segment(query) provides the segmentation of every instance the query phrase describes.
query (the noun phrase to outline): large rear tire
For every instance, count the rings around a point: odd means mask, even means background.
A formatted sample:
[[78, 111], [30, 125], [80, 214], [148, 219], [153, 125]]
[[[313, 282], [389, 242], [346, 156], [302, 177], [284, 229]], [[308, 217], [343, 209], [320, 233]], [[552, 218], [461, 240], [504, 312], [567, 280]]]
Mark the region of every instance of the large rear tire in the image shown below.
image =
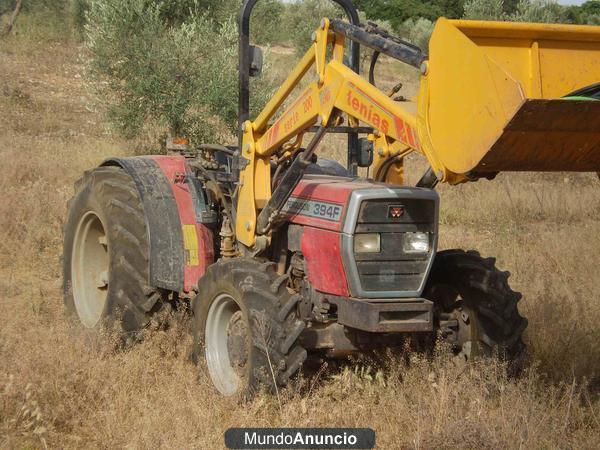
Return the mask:
[[502, 359], [508, 361], [511, 372], [519, 372], [525, 353], [525, 346], [522, 340], [522, 334], [527, 325], [527, 320], [519, 314], [518, 303], [522, 296], [511, 289], [508, 283], [509, 273], [496, 269], [494, 258], [482, 258], [476, 251], [447, 250], [437, 253], [425, 291], [424, 297], [434, 301], [435, 318], [442, 338], [449, 342], [458, 361], [467, 361], [480, 357], [498, 356]]
[[149, 285], [149, 244], [142, 204], [137, 190], [130, 176], [119, 167], [100, 167], [86, 173], [75, 185], [75, 194], [68, 204], [68, 211], [64, 231], [63, 278], [64, 301], [67, 312], [78, 318], [86, 329], [96, 330], [107, 327], [121, 331], [124, 338], [132, 337], [149, 322], [150, 316], [162, 306], [161, 292]]
[[287, 276], [279, 276], [275, 273], [273, 263], [265, 263], [249, 258], [237, 258], [227, 260], [221, 260], [209, 267], [198, 283], [199, 292], [192, 304], [194, 315], [192, 329], [194, 341], [192, 353], [193, 360], [198, 363], [205, 361], [210, 378], [218, 391], [227, 396], [238, 396], [245, 399], [250, 398], [262, 388], [272, 391], [279, 385], [284, 385], [295, 372], [299, 370], [307, 355], [306, 350], [297, 344], [297, 339], [305, 327], [305, 323], [296, 317], [296, 307], [299, 297], [287, 289]]

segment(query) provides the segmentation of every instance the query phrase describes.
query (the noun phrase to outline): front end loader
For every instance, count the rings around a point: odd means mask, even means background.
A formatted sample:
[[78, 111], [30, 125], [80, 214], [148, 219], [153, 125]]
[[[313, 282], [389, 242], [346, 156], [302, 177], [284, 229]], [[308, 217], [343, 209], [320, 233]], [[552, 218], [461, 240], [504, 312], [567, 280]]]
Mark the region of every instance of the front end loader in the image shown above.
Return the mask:
[[[216, 389], [224, 395], [249, 396], [261, 389], [287, 383], [309, 357], [340, 357], [403, 344], [409, 336], [432, 344], [437, 336], [447, 342], [459, 363], [494, 355], [506, 359], [510, 368], [517, 371], [525, 353], [522, 334], [528, 323], [517, 311], [521, 295], [509, 288], [509, 273], [498, 269], [494, 258], [485, 258], [475, 251], [438, 250], [439, 197], [434, 188], [438, 182], [454, 184], [494, 178], [499, 171], [600, 171], [600, 27], [438, 20], [427, 53], [372, 24], [362, 25], [350, 0], [336, 0], [348, 14], [348, 21], [324, 18], [313, 36], [313, 44], [258, 116], [249, 118], [249, 78], [261, 74], [261, 50], [249, 43], [250, 14], [257, 0], [245, 0], [240, 16], [239, 145], [201, 144], [165, 155], [109, 159], [77, 182], [65, 225], [64, 290], [66, 308], [90, 331], [109, 326], [121, 331], [124, 339], [134, 339], [153, 318], [187, 303], [192, 307], [193, 359], [207, 368]], [[420, 90], [412, 101], [378, 89], [374, 69], [381, 54], [394, 58], [420, 71]], [[347, 133], [348, 166], [318, 156], [319, 144], [327, 133]], [[424, 155], [430, 165], [415, 187], [405, 185], [403, 159], [413, 151]], [[360, 47], [373, 50], [368, 80], [359, 74]], [[368, 167], [370, 177], [357, 177], [357, 167]]]

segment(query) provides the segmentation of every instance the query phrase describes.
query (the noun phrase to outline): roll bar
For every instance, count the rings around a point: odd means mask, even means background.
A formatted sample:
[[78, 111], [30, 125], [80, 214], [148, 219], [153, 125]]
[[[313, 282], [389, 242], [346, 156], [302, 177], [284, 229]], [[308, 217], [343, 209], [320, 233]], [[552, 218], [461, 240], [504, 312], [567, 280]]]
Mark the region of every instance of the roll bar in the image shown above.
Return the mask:
[[[249, 119], [250, 103], [250, 61], [251, 57], [250, 36], [250, 18], [252, 11], [258, 0], [245, 0], [240, 11], [239, 22], [239, 92], [238, 115], [238, 123], [240, 127], [243, 122]], [[358, 146], [358, 132], [345, 126], [343, 130], [338, 130], [338, 132], [345, 132], [348, 136], [348, 158], [347, 162], [349, 171], [353, 174], [357, 174], [356, 153]], [[343, 8], [350, 22], [354, 25], [358, 26], [360, 22], [357, 9], [350, 0], [332, 0]], [[349, 47], [350, 51], [349, 66], [354, 72], [359, 73], [360, 69], [360, 47], [357, 42], [351, 41]], [[242, 133], [239, 131], [239, 143], [241, 147]]]

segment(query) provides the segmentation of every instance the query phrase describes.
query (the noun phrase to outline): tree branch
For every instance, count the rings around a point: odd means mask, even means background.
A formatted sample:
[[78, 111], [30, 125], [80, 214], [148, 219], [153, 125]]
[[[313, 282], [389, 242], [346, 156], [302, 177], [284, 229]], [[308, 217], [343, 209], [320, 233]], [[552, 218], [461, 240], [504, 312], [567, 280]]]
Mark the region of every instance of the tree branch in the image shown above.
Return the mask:
[[17, 17], [19, 14], [21, 10], [22, 6], [22, 0], [17, 0], [14, 9], [2, 34], [5, 35], [9, 34], [12, 30]]

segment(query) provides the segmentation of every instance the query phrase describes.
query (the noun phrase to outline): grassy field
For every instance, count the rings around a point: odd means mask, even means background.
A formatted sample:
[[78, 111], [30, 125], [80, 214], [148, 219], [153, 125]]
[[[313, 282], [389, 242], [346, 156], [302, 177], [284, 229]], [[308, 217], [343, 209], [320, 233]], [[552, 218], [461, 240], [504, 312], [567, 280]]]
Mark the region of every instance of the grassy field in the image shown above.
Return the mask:
[[532, 363], [520, 379], [508, 380], [499, 364], [483, 363], [464, 368], [454, 366], [442, 348], [430, 361], [416, 354], [389, 360], [384, 367], [375, 369], [361, 361], [339, 368], [321, 370], [316, 376], [299, 378], [279, 396], [262, 396], [242, 406], [216, 395], [205, 373], [199, 373], [187, 358], [190, 341], [182, 326], [152, 334], [142, 343], [126, 351], [114, 352], [110, 344], [90, 344], [63, 316], [60, 282], [61, 227], [72, 185], [82, 172], [110, 155], [134, 153], [130, 144], [113, 137], [94, 108], [83, 81], [85, 77], [77, 44], [41, 32], [21, 34], [0, 42], [0, 159], [2, 167], [0, 213], [0, 448], [221, 448], [225, 429], [232, 426], [358, 426], [376, 429], [378, 448], [597, 448], [600, 431], [600, 316], [598, 255], [600, 251], [600, 183], [595, 175], [551, 174], [502, 174], [495, 180], [439, 189], [442, 197], [441, 248], [477, 248], [484, 256], [497, 256], [499, 267], [512, 271], [512, 286], [523, 293], [522, 312], [530, 321], [525, 337]]

